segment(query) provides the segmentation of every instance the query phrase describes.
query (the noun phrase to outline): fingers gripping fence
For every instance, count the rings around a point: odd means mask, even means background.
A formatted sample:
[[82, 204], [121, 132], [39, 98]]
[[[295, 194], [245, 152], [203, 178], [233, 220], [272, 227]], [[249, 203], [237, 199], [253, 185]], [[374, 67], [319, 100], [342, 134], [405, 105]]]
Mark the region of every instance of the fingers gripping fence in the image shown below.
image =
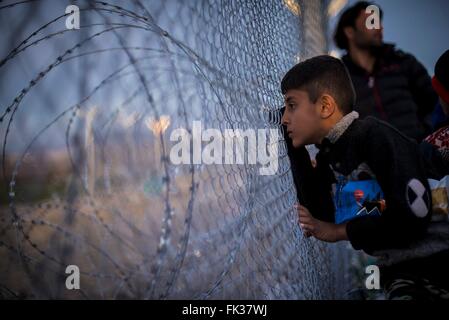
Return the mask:
[[[182, 298], [205, 299], [237, 298], [258, 299], [314, 299], [342, 297], [345, 289], [344, 273], [347, 259], [344, 248], [303, 238], [293, 206], [296, 201], [296, 193], [282, 136], [279, 111], [283, 103], [278, 84], [283, 74], [304, 55], [321, 53], [326, 44], [310, 36], [312, 25], [325, 25], [325, 1], [315, 1], [313, 5], [294, 1], [222, 1], [208, 0], [186, 1], [70, 1], [0, 1], [1, 44], [0, 69], [0, 127], [1, 147], [0, 296], [10, 298], [113, 298], [164, 299]], [[178, 127], [192, 134], [193, 121], [201, 121], [202, 128], [235, 129], [277, 129], [278, 141], [278, 167], [275, 175], [260, 175], [258, 164], [213, 164], [197, 163], [174, 165], [170, 159], [171, 133]], [[75, 264], [80, 270], [80, 289], [66, 289], [66, 267]], [[71, 15], [64, 10], [71, 4], [79, 5], [80, 29], [67, 29], [66, 21]]]

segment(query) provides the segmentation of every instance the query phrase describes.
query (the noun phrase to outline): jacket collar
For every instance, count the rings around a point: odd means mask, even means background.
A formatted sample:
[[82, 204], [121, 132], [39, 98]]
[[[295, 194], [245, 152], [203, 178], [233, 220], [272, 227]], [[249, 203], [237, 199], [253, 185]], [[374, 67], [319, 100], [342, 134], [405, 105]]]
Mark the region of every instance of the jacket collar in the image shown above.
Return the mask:
[[359, 116], [358, 112], [354, 111], [353, 111], [343, 117], [340, 121], [336, 123], [326, 136], [325, 139], [329, 140], [330, 143], [335, 144], [336, 142], [348, 128], [355, 120], [359, 118]]

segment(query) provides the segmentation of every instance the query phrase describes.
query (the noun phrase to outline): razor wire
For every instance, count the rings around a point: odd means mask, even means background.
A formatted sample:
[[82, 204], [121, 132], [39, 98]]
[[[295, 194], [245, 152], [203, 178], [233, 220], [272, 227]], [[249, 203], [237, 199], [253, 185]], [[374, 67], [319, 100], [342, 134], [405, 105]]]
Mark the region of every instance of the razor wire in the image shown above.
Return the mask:
[[[297, 199], [280, 124], [280, 111], [283, 101], [279, 88], [280, 79], [289, 68], [302, 59], [326, 50], [324, 31], [327, 1], [255, 1], [240, 0], [64, 1], [42, 0], [38, 1], [0, 1], [1, 48], [0, 63], [0, 109], [1, 165], [0, 192], [0, 296], [8, 298], [126, 299], [317, 299], [342, 298], [347, 288], [345, 276], [348, 258], [344, 245], [328, 245], [302, 236], [293, 206]], [[169, 138], [175, 128], [184, 128], [192, 137], [194, 121], [201, 121], [202, 127], [223, 130], [274, 129], [279, 133], [277, 142], [278, 168], [274, 175], [260, 175], [260, 165], [195, 163], [176, 165], [169, 158], [174, 142]], [[80, 290], [67, 290], [66, 285], [66, 267], [74, 264], [80, 269]], [[66, 29], [66, 6], [79, 5], [80, 29]]]

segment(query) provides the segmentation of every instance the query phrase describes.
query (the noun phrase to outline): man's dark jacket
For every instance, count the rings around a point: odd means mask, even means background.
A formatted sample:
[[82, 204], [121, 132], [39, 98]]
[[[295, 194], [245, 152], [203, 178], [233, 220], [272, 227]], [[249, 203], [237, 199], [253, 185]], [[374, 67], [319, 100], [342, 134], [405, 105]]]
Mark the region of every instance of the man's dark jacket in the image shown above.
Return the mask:
[[431, 80], [425, 68], [419, 63], [415, 57], [396, 49], [390, 44], [385, 44], [379, 51], [374, 70], [371, 74], [353, 62], [349, 55], [345, 55], [342, 59], [350, 73], [357, 97], [355, 110], [359, 113], [362, 119], [368, 116], [373, 116], [389, 123], [408, 136], [420, 142], [430, 131], [430, 120], [428, 116], [432, 111], [437, 101], [437, 96], [432, 89]]

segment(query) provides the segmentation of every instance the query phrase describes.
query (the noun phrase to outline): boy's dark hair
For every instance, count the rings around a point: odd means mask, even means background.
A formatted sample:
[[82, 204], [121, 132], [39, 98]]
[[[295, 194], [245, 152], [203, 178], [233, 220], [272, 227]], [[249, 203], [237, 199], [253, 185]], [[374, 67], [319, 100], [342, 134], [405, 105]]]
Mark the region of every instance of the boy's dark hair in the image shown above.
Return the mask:
[[321, 55], [306, 60], [296, 65], [286, 73], [281, 82], [281, 90], [284, 95], [290, 90], [295, 89], [300, 89], [307, 92], [311, 101], [315, 103], [322, 94], [327, 93], [331, 95], [335, 100], [340, 110], [344, 115], [352, 111], [354, 107], [356, 96], [352, 82], [348, 72], [343, 62], [336, 58], [326, 55]]
[[[344, 32], [345, 27], [351, 27], [355, 28], [355, 22], [361, 12], [365, 10], [368, 6], [373, 5], [373, 3], [365, 1], [360, 1], [355, 4], [344, 11], [341, 15], [335, 31], [334, 38], [335, 43], [338, 48], [348, 50], [348, 40]], [[382, 19], [383, 13], [378, 5], [380, 14], [380, 19]]]

